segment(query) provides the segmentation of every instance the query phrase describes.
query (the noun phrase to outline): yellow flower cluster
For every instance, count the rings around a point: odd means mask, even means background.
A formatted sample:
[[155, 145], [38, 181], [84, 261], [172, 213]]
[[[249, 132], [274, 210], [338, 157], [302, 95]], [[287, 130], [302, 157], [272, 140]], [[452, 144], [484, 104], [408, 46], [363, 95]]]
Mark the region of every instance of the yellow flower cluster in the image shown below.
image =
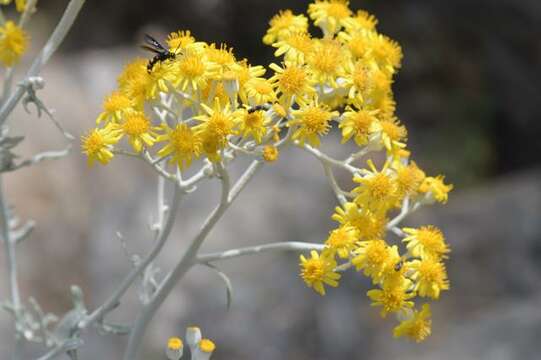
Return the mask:
[[[97, 116], [97, 127], [82, 138], [82, 148], [90, 163], [97, 161], [105, 165], [117, 154], [127, 154], [141, 158], [153, 164], [165, 162], [182, 173], [200, 158], [213, 163], [221, 162], [237, 153], [252, 155], [271, 163], [278, 160], [280, 147], [289, 143], [316, 154], [322, 138], [335, 126], [341, 133], [343, 143], [351, 142], [359, 149], [346, 160], [332, 162], [350, 171], [357, 186], [350, 191], [337, 191], [344, 200], [332, 216], [340, 225], [329, 234], [324, 250], [300, 258], [301, 276], [309, 287], [325, 295], [325, 285], [338, 286], [342, 271], [351, 266], [369, 277], [376, 288], [367, 292], [374, 306], [380, 307], [382, 317], [394, 312], [401, 321], [394, 331], [395, 336], [407, 336], [419, 342], [430, 334], [430, 309], [428, 303], [416, 311], [414, 300], [418, 298], [438, 299], [441, 291], [450, 289], [444, 262], [450, 251], [440, 230], [433, 226], [399, 229], [400, 220], [420, 206], [436, 202], [445, 203], [453, 185], [445, 185], [443, 176], [430, 177], [411, 160], [407, 145], [407, 129], [396, 117], [392, 85], [394, 77], [401, 65], [402, 51], [397, 43], [377, 31], [375, 17], [364, 11], [353, 12], [345, 0], [317, 0], [308, 6], [308, 16], [285, 10], [273, 17], [262, 42], [275, 48], [275, 56], [281, 60], [269, 65], [272, 75], [265, 77], [265, 67], [250, 65], [246, 59], [238, 59], [230, 47], [197, 41], [189, 31], [177, 31], [168, 36], [169, 56], [159, 59], [136, 59], [127, 64], [117, 80], [117, 88], [103, 101], [103, 112]], [[386, 160], [380, 167], [369, 159], [367, 168], [360, 169], [351, 165], [356, 159], [378, 150], [384, 153]], [[319, 38], [309, 33], [309, 18], [324, 34]], [[389, 243], [387, 233], [397, 234], [401, 239], [395, 245]], [[123, 149], [122, 138], [132, 150]]]
[[[292, 140], [299, 146], [310, 145], [318, 148], [322, 136], [328, 133], [333, 123], [337, 123], [342, 135], [342, 144], [352, 140], [365, 153], [384, 150], [387, 159], [380, 169], [369, 159], [367, 168], [354, 173], [353, 181], [359, 185], [349, 192], [350, 199], [337, 208], [332, 217], [340, 225], [330, 232], [322, 252], [311, 251], [310, 257], [300, 256], [301, 276], [309, 287], [324, 295], [325, 285], [336, 287], [341, 276], [340, 272], [352, 266], [370, 278], [376, 287], [367, 293], [373, 305], [380, 308], [382, 317], [394, 312], [401, 321], [394, 331], [395, 336], [407, 336], [419, 342], [430, 334], [430, 309], [428, 304], [423, 305], [420, 311], [414, 309], [414, 298], [438, 299], [441, 291], [450, 289], [444, 263], [449, 249], [440, 230], [433, 226], [400, 229], [389, 220], [391, 214], [411, 211], [420, 205], [435, 202], [445, 203], [452, 186], [444, 184], [443, 177], [429, 177], [410, 159], [410, 153], [406, 148], [407, 130], [396, 117], [392, 88], [393, 76], [400, 67], [402, 53], [399, 44], [376, 31], [377, 20], [365, 11], [352, 12], [347, 1], [329, 0], [309, 4], [308, 16], [323, 33], [322, 38], [315, 38], [308, 31], [308, 18], [285, 10], [272, 18], [264, 42], [276, 48], [275, 55], [284, 57], [282, 63], [269, 65], [276, 72], [270, 80], [276, 92], [278, 103], [286, 109], [293, 108], [288, 125], [293, 128]], [[395, 230], [402, 238], [402, 242], [392, 245], [386, 241], [387, 230]]]
[[22, 55], [26, 52], [28, 45], [29, 37], [25, 31], [11, 20], [7, 20], [4, 24], [0, 25], [0, 63], [6, 67], [11, 67], [19, 62]]

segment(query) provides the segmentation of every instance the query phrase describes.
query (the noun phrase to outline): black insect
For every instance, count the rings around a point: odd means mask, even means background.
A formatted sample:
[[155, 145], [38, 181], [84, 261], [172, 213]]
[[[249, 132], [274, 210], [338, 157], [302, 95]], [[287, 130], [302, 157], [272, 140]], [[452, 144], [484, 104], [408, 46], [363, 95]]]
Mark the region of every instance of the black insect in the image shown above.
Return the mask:
[[267, 106], [263, 105], [256, 105], [258, 106], [251, 107], [248, 111], [249, 114], [253, 113], [257, 111], [263, 110], [267, 110]]
[[395, 264], [394, 270], [397, 272], [401, 271], [402, 268], [404, 264], [404, 262], [405, 261], [401, 260]]
[[148, 44], [141, 45], [142, 48], [151, 52], [156, 55], [151, 59], [149, 61], [147, 65], [147, 69], [148, 73], [151, 73], [153, 68], [156, 63], [170, 59], [174, 59], [176, 55], [175, 52], [172, 52], [151, 36], [145, 33], [145, 42]]

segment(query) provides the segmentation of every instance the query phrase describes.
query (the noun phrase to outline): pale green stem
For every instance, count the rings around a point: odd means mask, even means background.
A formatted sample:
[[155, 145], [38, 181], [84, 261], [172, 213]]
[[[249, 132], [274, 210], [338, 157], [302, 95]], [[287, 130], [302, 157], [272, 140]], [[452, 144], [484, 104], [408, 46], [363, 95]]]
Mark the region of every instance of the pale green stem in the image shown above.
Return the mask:
[[20, 319], [22, 310], [18, 285], [17, 266], [15, 243], [11, 237], [11, 232], [9, 226], [10, 217], [9, 216], [9, 205], [4, 195], [3, 177], [0, 177], [0, 223], [6, 258], [8, 280], [10, 292], [11, 304], [13, 307], [15, 319], [14, 318], [15, 328], [15, 347], [12, 358], [14, 360], [22, 359], [22, 354], [23, 340], [22, 336], [17, 329], [17, 325]]
[[[34, 61], [23, 78], [27, 79], [38, 75], [43, 66], [57, 49], [69, 31], [75, 20], [85, 1], [86, 0], [71, 0], [57, 26], [38, 56]], [[21, 99], [26, 91], [24, 87], [18, 85], [15, 90], [3, 104], [0, 109], [0, 126], [4, 123], [9, 115]]]
[[326, 245], [321, 244], [302, 242], [280, 242], [278, 243], [274, 243], [228, 250], [221, 252], [217, 252], [199, 255], [196, 260], [199, 263], [210, 263], [242, 256], [250, 255], [269, 252], [293, 252], [315, 250], [322, 251]]
[[176, 284], [186, 273], [189, 269], [197, 263], [197, 253], [200, 247], [214, 226], [249, 181], [255, 174], [262, 164], [261, 160], [254, 160], [237, 182], [233, 188], [229, 192], [229, 179], [222, 167], [220, 174], [222, 185], [222, 191], [219, 205], [213, 210], [202, 226], [199, 232], [193, 240], [179, 262], [167, 276], [161, 284], [152, 300], [142, 309], [137, 318], [130, 336], [124, 356], [124, 360], [135, 360], [146, 329], [150, 321]]

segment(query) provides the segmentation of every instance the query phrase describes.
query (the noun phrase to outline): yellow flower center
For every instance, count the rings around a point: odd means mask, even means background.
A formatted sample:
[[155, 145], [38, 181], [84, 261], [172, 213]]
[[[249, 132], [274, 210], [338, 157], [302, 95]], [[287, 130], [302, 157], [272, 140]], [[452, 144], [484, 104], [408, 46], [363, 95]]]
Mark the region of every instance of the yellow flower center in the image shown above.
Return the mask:
[[264, 147], [263, 152], [263, 157], [265, 161], [270, 162], [276, 161], [278, 157], [279, 153], [278, 149], [274, 146], [270, 145], [268, 145]]
[[310, 59], [310, 65], [313, 66], [315, 70], [325, 74], [335, 74], [337, 70], [339, 65], [341, 65], [342, 53], [340, 44], [334, 40], [322, 40], [315, 48], [311, 54]]
[[208, 122], [207, 130], [215, 134], [220, 138], [224, 138], [231, 133], [233, 125], [231, 119], [227, 116], [218, 112], [214, 112], [216, 113], [212, 114]]
[[168, 45], [171, 51], [175, 51], [176, 49], [180, 49], [186, 47], [186, 46], [195, 42], [195, 38], [192, 36], [190, 31], [179, 31], [170, 34], [167, 40]]
[[199, 56], [193, 55], [189, 55], [181, 59], [179, 65], [180, 71], [184, 76], [192, 79], [201, 76], [205, 71], [205, 67], [202, 61]]
[[83, 149], [86, 154], [90, 155], [98, 153], [101, 149], [106, 146], [106, 142], [105, 142], [103, 137], [102, 136], [98, 131], [95, 130], [89, 134], [84, 140], [83, 145]]
[[195, 137], [191, 129], [185, 124], [182, 124], [177, 126], [174, 130], [172, 130], [169, 136], [171, 145], [177, 153], [188, 153], [193, 151], [195, 143]]
[[352, 122], [353, 126], [358, 134], [368, 134], [371, 125], [373, 121], [373, 116], [371, 116], [368, 112], [364, 111], [360, 111], [355, 114], [354, 114], [352, 118]]
[[319, 259], [308, 259], [303, 267], [302, 276], [306, 281], [313, 282], [318, 281], [322, 279], [324, 275], [324, 266], [323, 262]]
[[393, 141], [399, 141], [403, 139], [407, 136], [407, 131], [405, 127], [400, 125], [399, 125], [392, 121], [385, 120], [380, 122], [383, 132]]
[[313, 43], [312, 42], [310, 38], [306, 33], [302, 32], [294, 34], [287, 39], [287, 43], [293, 48], [301, 52], [302, 53], [308, 53], [312, 48]]
[[349, 246], [355, 239], [350, 231], [346, 228], [340, 228], [331, 232], [331, 233], [328, 239], [328, 245], [333, 248], [343, 248]]
[[174, 350], [178, 350], [182, 348], [183, 347], [183, 343], [181, 339], [177, 337], [173, 337], [168, 340], [167, 348]]
[[216, 346], [215, 345], [211, 340], [207, 339], [201, 339], [199, 343], [199, 347], [201, 350], [202, 351], [206, 353], [210, 353], [214, 351]]
[[301, 121], [304, 126], [309, 132], [314, 133], [318, 133], [320, 134], [326, 132], [328, 129], [328, 122], [331, 117], [330, 113], [318, 107], [310, 107], [303, 111]]
[[263, 112], [261, 111], [256, 111], [251, 113], [247, 113], [245, 117], [244, 118], [244, 122], [245, 126], [252, 129], [257, 128], [259, 128], [263, 126], [264, 119]]
[[385, 199], [388, 195], [393, 193], [393, 184], [391, 179], [387, 176], [381, 173], [377, 173], [371, 178], [369, 182], [366, 183], [370, 195], [374, 200], [378, 200]]
[[129, 106], [130, 108], [131, 103], [130, 99], [124, 95], [118, 92], [115, 92], [105, 99], [103, 106], [105, 111], [111, 113], [128, 108]]
[[134, 114], [136, 115], [131, 115], [127, 117], [125, 121], [122, 125], [122, 128], [125, 133], [130, 136], [137, 137], [142, 135], [146, 133], [150, 130], [151, 125], [150, 120], [141, 114]]
[[279, 83], [280, 87], [284, 93], [288, 94], [296, 94], [302, 91], [303, 88], [306, 83], [306, 72], [302, 68], [294, 66], [290, 66], [285, 68], [283, 72], [280, 76]]

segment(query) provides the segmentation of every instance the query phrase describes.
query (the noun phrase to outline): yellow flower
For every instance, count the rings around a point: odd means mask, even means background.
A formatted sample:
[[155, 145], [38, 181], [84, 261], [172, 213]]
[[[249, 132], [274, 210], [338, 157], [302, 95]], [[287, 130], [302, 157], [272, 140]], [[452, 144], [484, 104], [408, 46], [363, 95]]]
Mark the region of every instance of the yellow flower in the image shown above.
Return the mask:
[[298, 110], [293, 111], [293, 120], [288, 121], [288, 126], [298, 126], [293, 133], [292, 140], [298, 140], [302, 146], [306, 141], [313, 146], [318, 147], [320, 144], [320, 138], [318, 137], [328, 133], [330, 126], [329, 122], [340, 114], [336, 111], [330, 111], [329, 107], [324, 104], [319, 104], [317, 99], [313, 99], [309, 104], [303, 106]]
[[145, 99], [147, 100], [156, 99], [159, 93], [161, 92], [165, 93], [169, 92], [170, 87], [173, 83], [173, 81], [179, 77], [178, 63], [170, 59], [166, 59], [168, 60], [158, 62], [154, 65], [150, 74], [149, 73], [148, 81], [145, 88]]
[[398, 197], [398, 188], [395, 177], [391, 173], [388, 168], [389, 164], [387, 161], [381, 171], [377, 171], [371, 159], [367, 161], [371, 171], [365, 170], [366, 174], [362, 177], [358, 175], [353, 176], [353, 181], [362, 184], [352, 190], [357, 194], [355, 201], [359, 205], [367, 208], [376, 213], [384, 212], [396, 205]]
[[398, 187], [399, 198], [401, 199], [407, 196], [411, 196], [416, 194], [419, 188], [425, 177], [425, 173], [420, 169], [417, 166], [415, 162], [405, 165], [400, 162], [396, 162], [396, 180]]
[[342, 26], [346, 23], [351, 14], [351, 11], [348, 6], [350, 1], [342, 0], [316, 0], [315, 3], [309, 5], [308, 12], [310, 18], [314, 20], [314, 24], [322, 29], [326, 36], [334, 34], [340, 30]]
[[172, 337], [168, 339], [167, 347], [170, 349], [174, 350], [178, 350], [182, 348], [183, 347], [183, 343], [181, 339], [177, 337]]
[[99, 124], [103, 121], [112, 121], [116, 122], [120, 120], [125, 112], [128, 112], [133, 110], [132, 106], [133, 102], [125, 95], [119, 91], [114, 91], [108, 96], [107, 96], [103, 102], [103, 107], [104, 111], [99, 115], [96, 122]]
[[294, 33], [287, 37], [273, 44], [272, 46], [277, 48], [274, 54], [277, 57], [281, 56], [285, 54], [284, 59], [285, 61], [298, 64], [303, 64], [307, 55], [312, 51], [314, 44], [309, 33], [303, 32], [297, 32], [299, 33]]
[[148, 146], [153, 146], [155, 139], [151, 122], [143, 112], [130, 112], [124, 117], [123, 121], [118, 125], [123, 134], [127, 136], [130, 144], [136, 152], [140, 152], [145, 144]]
[[355, 202], [348, 202], [344, 204], [344, 208], [336, 207], [335, 212], [332, 216], [332, 219], [339, 222], [340, 224], [354, 227], [358, 232], [359, 240], [371, 240], [381, 238], [384, 234], [387, 221], [385, 217], [376, 215], [368, 210], [360, 208]]
[[18, 26], [12, 21], [8, 20], [3, 26], [0, 26], [0, 61], [5, 67], [10, 67], [18, 63], [21, 57], [25, 52], [28, 45], [29, 37], [23, 29]]
[[374, 31], [378, 22], [378, 20], [374, 16], [363, 10], [358, 10], [356, 15], [344, 20], [344, 26], [347, 31], [350, 32], [361, 30], [367, 30]]
[[391, 151], [396, 148], [402, 148], [406, 146], [405, 142], [407, 138], [407, 131], [405, 126], [401, 125], [399, 121], [395, 117], [390, 119], [384, 119], [379, 121], [376, 125], [373, 131], [379, 141], [387, 150], [387, 151]]
[[426, 177], [418, 190], [423, 193], [427, 193], [428, 198], [432, 200], [432, 199], [444, 204], [448, 201], [448, 193], [453, 189], [453, 185], [451, 184], [448, 185], [444, 184], [444, 177], [440, 175], [436, 177]]
[[189, 167], [193, 159], [198, 157], [200, 154], [201, 140], [192, 130], [188, 125], [182, 123], [178, 125], [173, 129], [166, 125], [162, 125], [162, 129], [165, 130], [165, 134], [159, 135], [156, 139], [157, 142], [167, 141], [167, 143], [158, 153], [158, 157], [165, 157], [173, 154], [169, 162], [174, 163], [182, 170]]
[[352, 108], [347, 108], [347, 111], [343, 113], [339, 126], [342, 130], [342, 139], [341, 143], [345, 143], [353, 137], [356, 144], [361, 147], [368, 144], [370, 132], [373, 127], [373, 123], [378, 121], [376, 116], [379, 111], [375, 110], [370, 111], [361, 109], [357, 111]]
[[283, 68], [274, 63], [269, 66], [276, 72], [269, 80], [281, 95], [282, 105], [288, 109], [294, 96], [298, 104], [304, 102], [303, 98], [315, 92], [310, 81], [307, 70], [304, 66], [301, 66], [290, 63], [285, 63]]
[[121, 92], [131, 99], [134, 107], [139, 109], [143, 107], [143, 103], [146, 98], [147, 91], [152, 82], [152, 79], [147, 70], [148, 59], [137, 58], [125, 66], [122, 72], [117, 79], [120, 93]]
[[402, 51], [400, 46], [396, 42], [385, 36], [374, 32], [367, 32], [369, 39], [369, 57], [376, 62], [381, 69], [390, 74], [394, 73], [396, 69], [400, 67], [402, 58]]
[[204, 353], [212, 353], [215, 349], [216, 347], [214, 343], [209, 339], [202, 339], [199, 341], [198, 348]]
[[312, 288], [321, 295], [325, 295], [325, 291], [324, 284], [334, 287], [338, 287], [338, 281], [341, 277], [340, 274], [335, 272], [336, 263], [334, 259], [318, 254], [314, 249], [311, 253], [311, 258], [305, 258], [304, 255], [300, 255], [300, 263], [301, 271], [300, 275], [303, 279], [308, 287]]
[[249, 103], [253, 105], [260, 105], [266, 103], [271, 103], [276, 101], [276, 95], [273, 88], [272, 84], [267, 79], [261, 78], [251, 78], [244, 84], [244, 88], [247, 98], [245, 102]]
[[268, 162], [273, 162], [277, 160], [279, 155], [279, 151], [277, 147], [270, 145], [266, 145], [263, 150], [263, 159]]
[[333, 256], [337, 253], [340, 258], [349, 258], [350, 252], [354, 248], [355, 244], [358, 240], [358, 233], [357, 229], [351, 226], [341, 226], [335, 230], [331, 231], [329, 236], [325, 243], [327, 247], [324, 251], [326, 251]]
[[205, 57], [209, 64], [209, 76], [213, 79], [220, 80], [224, 80], [224, 77], [230, 80], [235, 79], [235, 75], [232, 69], [236, 64], [236, 59], [233, 53], [233, 49], [228, 47], [224, 44], [220, 44], [219, 47], [214, 43], [204, 49], [204, 53]]
[[269, 23], [270, 26], [266, 34], [263, 38], [263, 42], [268, 45], [272, 44], [278, 40], [281, 40], [289, 36], [293, 33], [302, 32], [306, 32], [308, 28], [308, 19], [303, 15], [294, 15], [291, 10], [285, 10], [280, 12], [271, 19]]
[[307, 56], [306, 61], [311, 71], [311, 75], [314, 83], [323, 85], [324, 84], [334, 88], [338, 87], [336, 80], [338, 77], [344, 74], [347, 60], [347, 52], [343, 49], [341, 44], [337, 40], [331, 39], [323, 39], [319, 40], [313, 40], [314, 44], [312, 49]]
[[200, 115], [193, 118], [202, 122], [194, 127], [194, 129], [198, 135], [200, 135], [202, 139], [202, 149], [203, 151], [211, 161], [219, 161], [220, 158], [219, 151], [227, 145], [227, 136], [234, 134], [234, 129], [236, 125], [238, 115], [230, 111], [228, 102], [222, 109], [219, 99], [215, 98], [213, 109], [204, 104], [201, 105], [206, 114]]
[[388, 313], [396, 313], [413, 307], [414, 303], [408, 300], [416, 296], [411, 290], [411, 281], [403, 277], [399, 281], [393, 282], [388, 284], [384, 282], [382, 289], [374, 289], [367, 292], [368, 297], [374, 302], [370, 306], [382, 306], [380, 314], [382, 318], [385, 318]]
[[105, 165], [115, 156], [112, 154], [113, 145], [117, 143], [121, 137], [121, 134], [117, 128], [112, 124], [100, 129], [98, 128], [92, 130], [85, 136], [81, 136], [82, 143], [81, 145], [82, 151], [88, 158], [88, 164], [92, 166], [95, 160], [96, 160]]
[[246, 138], [251, 135], [258, 144], [262, 143], [262, 138], [266, 135], [267, 131], [267, 127], [271, 121], [270, 119], [263, 110], [259, 110], [251, 112], [243, 108], [241, 115], [239, 116], [240, 120], [239, 127], [240, 133], [242, 137]]
[[202, 51], [206, 45], [202, 42], [196, 42], [194, 38], [189, 30], [185, 31], [179, 31], [173, 32], [168, 35], [167, 42], [170, 52], [173, 52], [178, 55], [182, 53], [186, 49]]
[[418, 293], [419, 296], [425, 297], [429, 297], [434, 299], [438, 299], [441, 291], [449, 289], [449, 282], [444, 264], [433, 258], [428, 257], [421, 260], [415, 260], [411, 262], [410, 267], [412, 274], [411, 278], [415, 283], [415, 289]]
[[435, 226], [430, 225], [428, 226], [423, 226], [417, 229], [413, 228], [403, 228], [402, 230], [408, 235], [402, 240], [407, 244], [407, 248], [412, 256], [424, 258], [431, 257], [436, 259], [447, 258], [446, 254], [450, 252], [449, 246], [445, 243], [445, 239], [443, 233]]
[[173, 85], [182, 91], [188, 91], [195, 92], [206, 86], [208, 77], [207, 71], [208, 65], [203, 57], [195, 51], [187, 49], [181, 54], [177, 55], [176, 60], [178, 67], [178, 76]]
[[394, 328], [393, 333], [395, 338], [406, 336], [418, 342], [422, 341], [431, 334], [431, 312], [429, 304], [423, 304], [421, 311], [414, 310], [408, 319], [402, 321], [399, 325]]
[[363, 270], [365, 275], [371, 277], [374, 283], [378, 283], [383, 280], [388, 270], [394, 271], [393, 267], [397, 262], [397, 257], [399, 260], [398, 250], [396, 246], [389, 247], [383, 239], [377, 239], [376, 240], [362, 241], [358, 244], [360, 246], [354, 251], [356, 255], [352, 260], [352, 264], [356, 267], [357, 271]]

